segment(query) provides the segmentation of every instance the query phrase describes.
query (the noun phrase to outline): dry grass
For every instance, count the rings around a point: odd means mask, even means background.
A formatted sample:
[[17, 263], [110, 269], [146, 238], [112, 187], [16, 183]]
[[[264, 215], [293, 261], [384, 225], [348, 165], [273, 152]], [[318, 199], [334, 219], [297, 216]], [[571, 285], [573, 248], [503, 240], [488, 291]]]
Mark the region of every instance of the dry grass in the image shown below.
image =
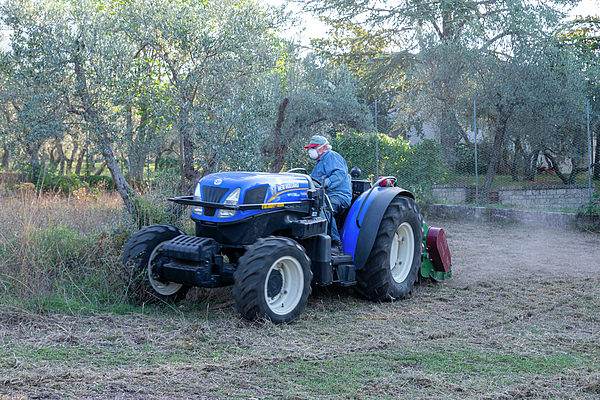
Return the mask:
[[68, 197], [57, 195], [38, 195], [29, 187], [22, 185], [9, 190], [0, 185], [0, 222], [2, 226], [0, 233], [0, 293], [20, 299], [25, 299], [52, 294], [56, 292], [61, 281], [81, 282], [81, 277], [91, 278], [102, 269], [114, 264], [123, 241], [127, 239], [130, 231], [118, 197], [110, 193], [102, 193], [92, 196], [83, 195]]
[[40, 315], [11, 307], [0, 312], [0, 392], [13, 396], [46, 396], [50, 398], [115, 398], [138, 399], [212, 398], [363, 399], [401, 398], [442, 399], [512, 399], [516, 398], [595, 399], [600, 395], [600, 285], [599, 279], [535, 280], [508, 279], [501, 281], [480, 282], [458, 288], [441, 285], [424, 285], [410, 300], [392, 304], [375, 304], [357, 300], [349, 290], [334, 289], [320, 290], [311, 297], [307, 311], [298, 322], [288, 326], [275, 326], [267, 322], [250, 323], [241, 319], [230, 304], [231, 294], [223, 288], [209, 302], [204, 298], [175, 307], [146, 308], [129, 315], [99, 314], [88, 316], [57, 314]]
[[[328, 288], [315, 290], [301, 319], [292, 325], [275, 326], [266, 321], [247, 322], [235, 311], [230, 289], [196, 289], [178, 306], [162, 304], [137, 308], [102, 308], [93, 297], [104, 291], [123, 289], [105, 282], [89, 271], [98, 269], [108, 282], [115, 281], [118, 253], [115, 229], [123, 225], [118, 223], [120, 202], [110, 195], [95, 202], [17, 194], [0, 197], [0, 220], [3, 225], [1, 243], [10, 245], [17, 257], [0, 259], [2, 297], [0, 311], [0, 399], [241, 399], [596, 399], [600, 397], [600, 281], [596, 273], [565, 274], [555, 268], [567, 268], [581, 260], [597, 260], [598, 237], [557, 232], [538, 232], [517, 227], [473, 226], [463, 223], [442, 223], [447, 232], [455, 266], [456, 278], [445, 284], [422, 284], [410, 299], [396, 303], [371, 303], [357, 299], [350, 289]], [[40, 250], [40, 232], [49, 227], [62, 226], [66, 231], [78, 232], [78, 239], [91, 238], [84, 269], [70, 262], [62, 264], [59, 244]], [[59, 294], [77, 288], [80, 302], [89, 297], [89, 307], [31, 307], [5, 297], [21, 287], [24, 296], [37, 296], [36, 289]], [[67, 273], [30, 276], [30, 268], [41, 269], [50, 256], [59, 260], [59, 270], [91, 276], [69, 283]], [[565, 254], [574, 249], [575, 253], [551, 264], [548, 242]], [[530, 244], [522, 250], [517, 244], [529, 240]], [[76, 239], [66, 248], [78, 248]]]

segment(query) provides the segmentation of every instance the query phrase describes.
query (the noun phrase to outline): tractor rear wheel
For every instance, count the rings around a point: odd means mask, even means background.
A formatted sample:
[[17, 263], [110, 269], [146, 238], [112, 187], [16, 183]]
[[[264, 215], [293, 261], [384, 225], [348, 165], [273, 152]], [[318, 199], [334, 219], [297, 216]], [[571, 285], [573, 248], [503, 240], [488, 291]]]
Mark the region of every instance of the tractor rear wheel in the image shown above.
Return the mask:
[[306, 306], [308, 296], [311, 291], [312, 272], [310, 268], [310, 260], [306, 254], [304, 248], [291, 239], [280, 237], [270, 237], [260, 239], [250, 247], [239, 260], [239, 264], [234, 276], [234, 284], [233, 293], [235, 300], [235, 306], [244, 318], [251, 320], [258, 318], [266, 318], [271, 320], [274, 324], [287, 323], [297, 319]]
[[151, 225], [143, 228], [134, 234], [130, 240], [125, 246], [121, 260], [126, 278], [129, 284], [128, 289], [136, 301], [141, 303], [156, 300], [178, 301], [184, 299], [190, 287], [179, 283], [160, 280], [152, 270], [155, 262], [160, 256], [162, 248], [166, 242], [184, 233], [176, 227], [169, 225]]
[[422, 244], [422, 217], [419, 212], [418, 205], [409, 197], [395, 197], [387, 208], [382, 218], [373, 247], [364, 268], [357, 270], [357, 285], [354, 290], [361, 296], [372, 301], [404, 299], [410, 295], [414, 284], [417, 280], [420, 265]]

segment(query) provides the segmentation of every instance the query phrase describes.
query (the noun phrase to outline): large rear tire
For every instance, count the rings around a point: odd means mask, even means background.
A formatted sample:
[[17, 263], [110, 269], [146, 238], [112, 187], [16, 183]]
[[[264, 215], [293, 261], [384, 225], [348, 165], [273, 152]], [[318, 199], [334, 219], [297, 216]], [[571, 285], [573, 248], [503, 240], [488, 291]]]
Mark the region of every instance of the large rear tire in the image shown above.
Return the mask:
[[239, 264], [234, 276], [234, 284], [233, 293], [235, 300], [235, 306], [244, 318], [251, 320], [262, 318], [270, 319], [274, 324], [288, 323], [298, 318], [306, 306], [308, 297], [311, 291], [312, 272], [310, 268], [310, 260], [306, 254], [304, 248], [291, 239], [280, 237], [260, 238], [256, 243], [249, 247], [245, 253], [239, 260]]
[[140, 303], [156, 300], [178, 301], [184, 299], [190, 287], [179, 283], [160, 280], [153, 271], [154, 262], [158, 258], [165, 243], [178, 236], [185, 234], [179, 228], [169, 225], [151, 225], [143, 228], [134, 234], [130, 240], [125, 246], [121, 260], [128, 285], [128, 289], [134, 300]]
[[419, 212], [418, 206], [411, 198], [399, 196], [393, 199], [387, 208], [382, 218], [373, 247], [364, 268], [357, 271], [357, 284], [354, 290], [362, 297], [374, 301], [404, 299], [409, 296], [417, 279], [420, 265], [422, 244], [422, 217]]

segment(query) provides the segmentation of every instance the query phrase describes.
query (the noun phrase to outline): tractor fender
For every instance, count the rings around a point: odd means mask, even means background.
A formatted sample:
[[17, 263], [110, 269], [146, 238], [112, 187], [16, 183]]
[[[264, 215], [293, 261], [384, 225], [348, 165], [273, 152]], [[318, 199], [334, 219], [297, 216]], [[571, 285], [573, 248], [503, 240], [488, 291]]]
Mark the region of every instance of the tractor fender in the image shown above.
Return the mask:
[[363, 268], [371, 251], [383, 216], [387, 208], [393, 199], [398, 196], [404, 196], [414, 199], [414, 195], [409, 191], [398, 187], [375, 187], [370, 190], [362, 194], [354, 203], [348, 213], [341, 232], [341, 237], [345, 254], [350, 254], [353, 258], [355, 269], [359, 270]]

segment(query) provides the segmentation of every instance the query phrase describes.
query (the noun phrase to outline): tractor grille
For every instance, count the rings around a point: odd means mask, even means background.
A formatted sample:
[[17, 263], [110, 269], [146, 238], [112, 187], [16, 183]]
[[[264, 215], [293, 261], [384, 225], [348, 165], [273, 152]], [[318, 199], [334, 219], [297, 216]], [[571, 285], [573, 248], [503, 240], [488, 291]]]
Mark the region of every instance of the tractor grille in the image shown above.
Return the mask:
[[261, 204], [264, 202], [266, 193], [269, 186], [265, 185], [246, 191], [243, 204]]
[[228, 192], [229, 188], [218, 187], [208, 186], [202, 186], [202, 197], [203, 201], [211, 202], [216, 203], [220, 203], [220, 202], [224, 195]]
[[[218, 187], [210, 186], [202, 186], [202, 197], [203, 201], [216, 203], [220, 203], [225, 194], [229, 191], [229, 188]], [[204, 207], [204, 214], [207, 216], [214, 216], [216, 209], [211, 207]]]

